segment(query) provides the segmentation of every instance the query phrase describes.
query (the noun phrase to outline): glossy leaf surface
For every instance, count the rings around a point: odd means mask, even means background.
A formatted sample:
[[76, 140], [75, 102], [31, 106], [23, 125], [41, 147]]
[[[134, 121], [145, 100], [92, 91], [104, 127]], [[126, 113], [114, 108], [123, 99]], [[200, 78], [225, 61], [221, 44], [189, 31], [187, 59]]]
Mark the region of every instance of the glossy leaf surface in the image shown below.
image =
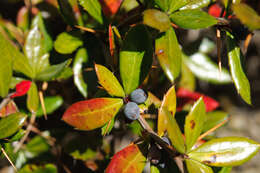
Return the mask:
[[57, 173], [58, 171], [55, 165], [51, 164], [42, 165], [40, 166], [32, 164], [29, 164], [25, 165], [20, 171], [19, 169], [19, 173]]
[[183, 58], [184, 62], [193, 73], [196, 76], [200, 79], [203, 80], [213, 83], [218, 84], [222, 84], [229, 83], [232, 81], [229, 73], [226, 69], [222, 67], [222, 70], [220, 74], [219, 70], [217, 64], [216, 64], [206, 55], [202, 53], [196, 53], [189, 58], [184, 55], [183, 54]]
[[251, 103], [250, 84], [244, 72], [241, 61], [241, 54], [240, 49], [236, 44], [235, 38], [228, 32], [227, 33], [227, 42], [228, 56], [230, 69], [232, 78], [238, 92], [246, 103], [251, 104]]
[[185, 124], [184, 128], [186, 143], [186, 148], [187, 152], [189, 152], [192, 147], [196, 142], [202, 131], [203, 125], [205, 121], [206, 117], [206, 111], [204, 103], [202, 98], [200, 98], [193, 106], [191, 109], [191, 110], [185, 120]]
[[143, 12], [143, 23], [153, 28], [157, 29], [161, 32], [167, 31], [171, 26], [170, 20], [167, 14], [158, 10], [154, 9], [148, 9]]
[[106, 170], [105, 169], [105, 173], [131, 173], [141, 173], [145, 165], [146, 159], [143, 155], [138, 146], [139, 145], [134, 144], [130, 144], [130, 145], [115, 154], [109, 164]]
[[214, 127], [224, 121], [227, 120], [228, 116], [229, 115], [225, 112], [221, 111], [213, 111], [215, 112], [210, 112], [206, 114], [206, 118], [203, 128], [203, 130], [201, 131], [205, 132], [210, 129]]
[[120, 52], [120, 73], [123, 84], [124, 89], [126, 94], [130, 94], [134, 89], [136, 89], [149, 72], [151, 66], [153, 53], [152, 41], [150, 36], [145, 26], [143, 25], [138, 25], [129, 30], [125, 40], [124, 41], [122, 50]]
[[55, 78], [59, 76], [68, 65], [68, 63], [69, 65], [71, 61], [70, 59], [62, 63], [55, 65], [51, 65], [51, 66], [47, 68], [43, 71], [38, 74], [36, 78], [37, 80], [46, 81], [54, 80]]
[[167, 114], [166, 114], [164, 110], [165, 108], [167, 112], [168, 110], [172, 116], [173, 117], [174, 117], [176, 110], [176, 97], [175, 88], [173, 85], [167, 92], [164, 97], [161, 105], [159, 110], [158, 117], [158, 121], [157, 126], [158, 132], [157, 132], [159, 136], [163, 136], [164, 133], [167, 128], [168, 122]]
[[77, 51], [76, 56], [73, 63], [73, 69], [74, 79], [74, 83], [80, 92], [84, 97], [87, 97], [87, 85], [85, 81], [84, 80], [82, 69], [83, 67], [83, 63], [86, 63], [88, 61], [88, 57], [87, 50], [84, 48], [82, 48]]
[[241, 137], [225, 137], [223, 138], [213, 139], [205, 143], [193, 151], [191, 151], [188, 155], [190, 158], [206, 164], [212, 166], [235, 166], [240, 165], [247, 161], [251, 158], [258, 152], [260, 148], [260, 144], [254, 141]]
[[162, 68], [163, 68], [164, 72], [170, 81], [173, 83], [175, 79], [179, 76], [181, 68], [182, 59], [182, 55], [180, 47], [174, 31], [173, 28], [169, 28], [166, 32], [161, 34], [159, 38], [156, 39], [155, 46], [155, 51], [158, 59]]
[[27, 108], [28, 108], [30, 112], [35, 112], [35, 114], [39, 106], [39, 99], [38, 90], [36, 85], [33, 81], [31, 84], [31, 86], [28, 92], [27, 97]]
[[188, 172], [191, 173], [214, 173], [212, 169], [209, 167], [197, 161], [189, 159], [186, 159], [185, 161], [187, 166]]
[[194, 9], [196, 10], [182, 10], [174, 13], [170, 15], [170, 19], [173, 20], [171, 21], [182, 28], [187, 29], [195, 29], [206, 28], [211, 26], [217, 24], [217, 19], [216, 19], [205, 12], [198, 10]]
[[84, 9], [95, 19], [101, 24], [103, 24], [103, 22], [102, 11], [101, 6], [98, 0], [79, 0], [80, 5], [83, 6]]
[[123, 104], [123, 100], [122, 99], [110, 98], [94, 98], [96, 99], [92, 99], [84, 101], [77, 102], [73, 104], [67, 109], [62, 118], [65, 122], [74, 127], [81, 130], [91, 130], [102, 126], [114, 117], [117, 113]]
[[8, 137], [12, 135], [20, 129], [23, 125], [27, 117], [25, 114], [18, 112], [19, 113], [15, 113], [1, 119], [0, 120], [0, 139], [2, 139]]
[[178, 124], [177, 123], [174, 117], [170, 112], [165, 109], [163, 109], [164, 113], [166, 117], [167, 123], [167, 129], [168, 135], [171, 141], [173, 146], [181, 153], [185, 153], [185, 146], [183, 136]]
[[237, 4], [233, 4], [232, 8], [237, 17], [241, 20], [241, 22], [247, 26], [252, 30], [259, 29], [260, 27], [260, 17], [257, 13], [256, 11], [255, 11], [250, 7], [244, 3], [235, 3]]
[[[63, 98], [60, 96], [48, 96], [44, 98], [44, 102], [46, 110], [46, 113], [49, 114], [53, 113], [54, 111], [60, 107], [63, 103]], [[39, 116], [43, 116], [44, 114], [44, 113], [41, 106], [40, 106], [37, 111], [36, 115]]]
[[97, 64], [95, 64], [95, 68], [96, 72], [99, 82], [102, 86], [111, 96], [124, 97], [125, 97], [125, 94], [123, 89], [121, 85], [117, 79], [111, 71], [109, 70], [104, 66]]
[[189, 1], [189, 3], [183, 7], [182, 6], [181, 10], [186, 9], [200, 9], [209, 5], [211, 1], [212, 0], [191, 0], [193, 1]]
[[80, 37], [79, 33], [75, 32], [64, 32], [60, 34], [59, 34], [56, 39], [54, 43], [54, 47], [56, 51], [62, 54], [69, 54], [73, 52], [79, 47], [83, 45], [83, 41], [80, 38]]

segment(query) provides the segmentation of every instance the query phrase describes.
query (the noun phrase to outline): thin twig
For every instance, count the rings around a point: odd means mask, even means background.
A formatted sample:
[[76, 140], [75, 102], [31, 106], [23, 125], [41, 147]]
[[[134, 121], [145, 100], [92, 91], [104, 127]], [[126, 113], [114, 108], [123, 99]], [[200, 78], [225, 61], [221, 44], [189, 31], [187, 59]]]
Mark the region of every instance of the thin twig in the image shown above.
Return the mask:
[[200, 141], [201, 140], [209, 134], [213, 132], [220, 127], [226, 123], [229, 119], [228, 117], [227, 119], [218, 124], [204, 133], [202, 135], [201, 134], [197, 140], [198, 141]]
[[80, 29], [84, 31], [86, 31], [92, 33], [96, 33], [97, 31], [93, 29], [89, 28], [88, 28], [81, 26], [76, 25], [75, 27]]
[[16, 167], [11, 160], [5, 151], [4, 148], [1, 148], [1, 150], [6, 158], [14, 169], [16, 173], [17, 172], [18, 172], [17, 168]]
[[32, 113], [29, 124], [28, 124], [25, 135], [23, 137], [19, 142], [16, 147], [15, 146], [14, 153], [15, 153], [19, 150], [25, 141], [28, 137], [30, 132], [32, 129], [34, 123], [36, 119], [36, 114], [37, 113], [33, 112]]
[[6, 99], [5, 97], [0, 104], [0, 109], [1, 111], [3, 107], [4, 108], [11, 100], [11, 98], [10, 98], [13, 93], [9, 94], [7, 97], [6, 95]]
[[43, 92], [41, 91], [39, 91], [39, 97], [40, 101], [44, 116], [45, 120], [47, 120], [47, 116], [45, 104], [44, 99]]
[[39, 129], [32, 125], [31, 131], [46, 139], [49, 144], [49, 145], [54, 146], [56, 140], [54, 139], [56, 138], [52, 138], [54, 137], [44, 135]]
[[217, 52], [218, 60], [219, 74], [221, 75], [219, 75], [221, 79], [222, 66], [221, 61], [221, 33], [219, 29], [217, 28], [216, 32], [217, 42]]

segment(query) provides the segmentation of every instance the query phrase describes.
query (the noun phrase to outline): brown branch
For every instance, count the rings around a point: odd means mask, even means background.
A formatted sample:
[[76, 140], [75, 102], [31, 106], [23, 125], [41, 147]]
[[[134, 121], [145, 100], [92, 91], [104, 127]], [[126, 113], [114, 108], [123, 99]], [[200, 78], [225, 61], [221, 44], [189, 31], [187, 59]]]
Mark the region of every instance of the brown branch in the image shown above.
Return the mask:
[[4, 148], [1, 148], [1, 150], [6, 158], [13, 168], [14, 168], [15, 172], [19, 172], [18, 171], [16, 167], [11, 160], [5, 151]]

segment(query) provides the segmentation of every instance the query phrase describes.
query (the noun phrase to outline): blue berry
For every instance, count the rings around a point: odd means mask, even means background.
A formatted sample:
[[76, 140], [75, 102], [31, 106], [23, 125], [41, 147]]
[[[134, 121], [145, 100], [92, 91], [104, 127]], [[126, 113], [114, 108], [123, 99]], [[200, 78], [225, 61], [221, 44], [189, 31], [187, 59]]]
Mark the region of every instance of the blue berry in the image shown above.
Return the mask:
[[124, 112], [124, 113], [128, 119], [133, 120], [135, 120], [139, 118], [140, 114], [140, 110], [137, 104], [133, 102], [129, 102], [125, 105]]
[[147, 97], [146, 93], [141, 89], [140, 88], [135, 90], [130, 94], [131, 101], [132, 101], [138, 104], [143, 103], [146, 101]]

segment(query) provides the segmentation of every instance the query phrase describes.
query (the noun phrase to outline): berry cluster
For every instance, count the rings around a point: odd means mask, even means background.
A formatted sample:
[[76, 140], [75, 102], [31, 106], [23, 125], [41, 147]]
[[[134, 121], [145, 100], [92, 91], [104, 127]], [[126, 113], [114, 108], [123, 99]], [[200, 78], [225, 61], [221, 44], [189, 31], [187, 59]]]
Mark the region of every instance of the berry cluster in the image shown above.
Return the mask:
[[140, 88], [135, 90], [130, 94], [130, 99], [131, 101], [126, 104], [124, 109], [124, 113], [127, 118], [131, 120], [135, 120], [139, 118], [140, 116], [140, 110], [138, 104], [144, 103], [145, 102], [147, 98], [147, 94], [141, 89]]

